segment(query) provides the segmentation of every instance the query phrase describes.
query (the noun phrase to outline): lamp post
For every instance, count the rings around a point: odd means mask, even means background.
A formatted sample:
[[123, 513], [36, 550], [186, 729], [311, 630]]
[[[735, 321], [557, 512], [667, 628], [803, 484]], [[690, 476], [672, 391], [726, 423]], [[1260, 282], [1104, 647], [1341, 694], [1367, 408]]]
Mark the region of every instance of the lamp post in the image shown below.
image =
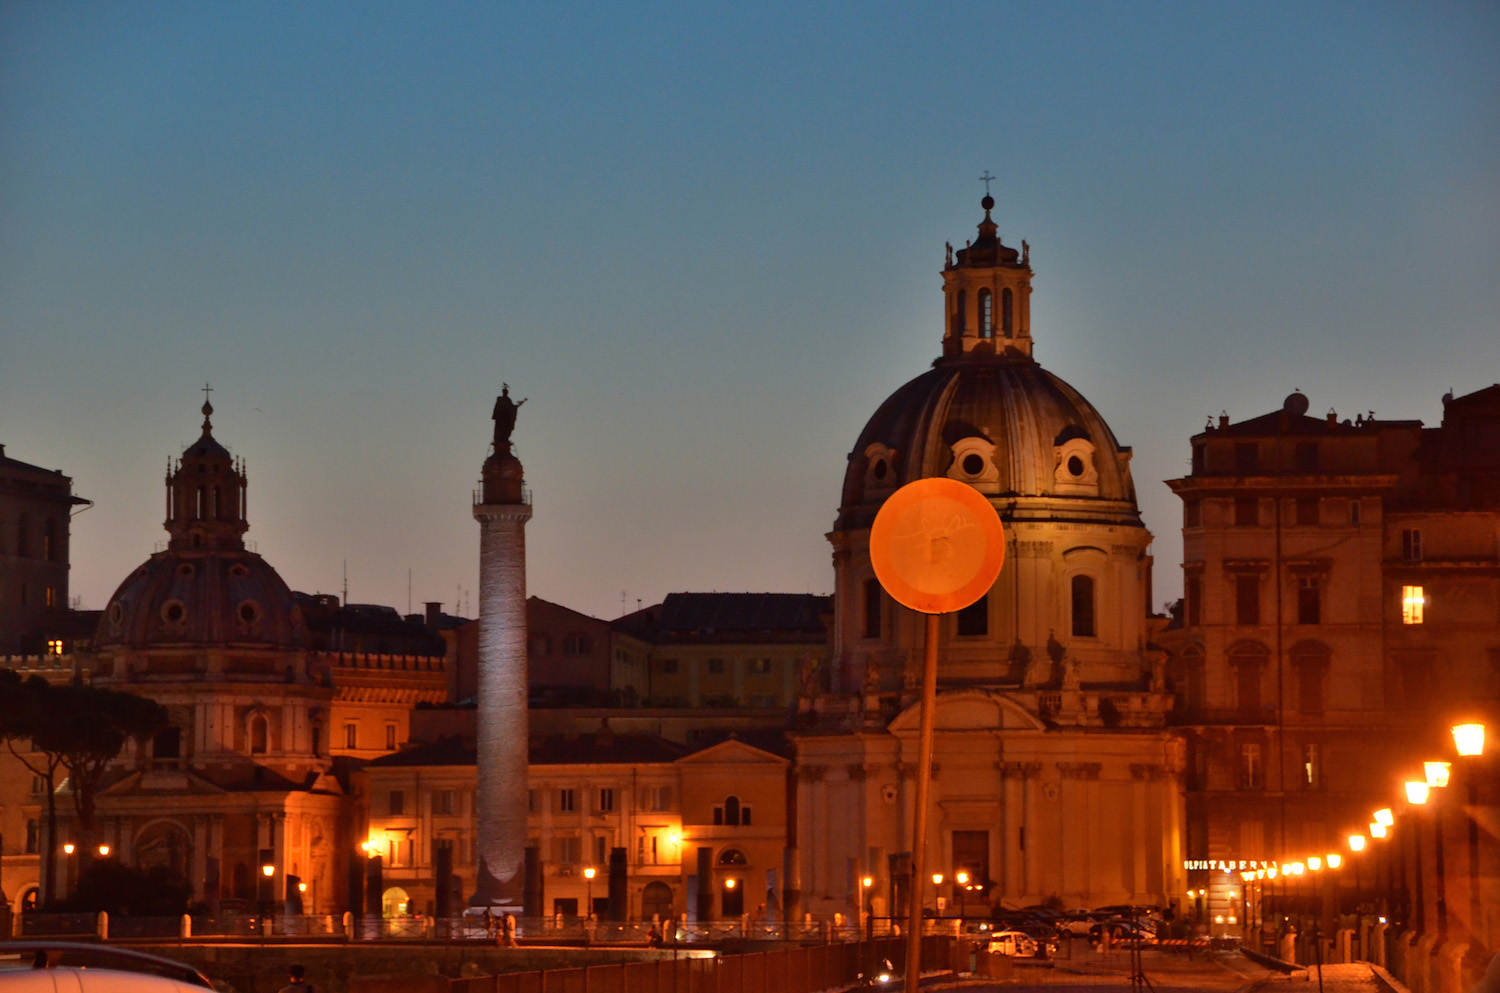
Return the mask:
[[874, 881], [873, 877], [867, 875], [861, 878], [863, 897], [862, 903], [866, 925], [866, 938], [867, 942], [873, 939], [873, 889]]
[[970, 877], [968, 872], [964, 870], [959, 870], [955, 875], [954, 879], [957, 886], [960, 903], [960, 911], [959, 916], [961, 922], [965, 916], [965, 898], [964, 894], [967, 889]]
[[934, 885], [935, 903], [935, 919], [941, 919], [944, 908], [944, 900], [941, 894], [940, 888], [945, 876], [941, 872], [932, 874], [932, 881]]
[[583, 870], [583, 874], [586, 880], [586, 909], [585, 916], [588, 920], [593, 918], [594, 911], [592, 897], [592, 882], [596, 874], [596, 868], [592, 866], [588, 866]]
[[[1448, 932], [1448, 920], [1446, 896], [1446, 873], [1442, 815], [1441, 806], [1434, 806], [1432, 813], [1435, 849], [1434, 857], [1436, 890], [1435, 899], [1440, 938], [1446, 939]], [[1430, 789], [1441, 789], [1448, 785], [1452, 765], [1445, 761], [1429, 761], [1424, 763], [1424, 772]]]
[[[1416, 881], [1416, 898], [1415, 927], [1418, 932], [1425, 932], [1425, 899], [1422, 870], [1420, 822], [1414, 815], [1412, 819], [1413, 859], [1413, 874]], [[1414, 807], [1425, 805], [1431, 792], [1428, 782], [1424, 779], [1408, 781], [1404, 784], [1406, 797], [1409, 804]]]
[[1468, 837], [1469, 934], [1477, 940], [1481, 915], [1479, 891], [1479, 836], [1477, 816], [1478, 798], [1478, 773], [1476, 767], [1484, 748], [1485, 726], [1479, 723], [1466, 723], [1453, 726], [1451, 730], [1465, 775]]
[[[1353, 863], [1354, 869], [1354, 904], [1356, 918], [1359, 918], [1362, 899], [1362, 894], [1360, 874], [1360, 860], [1355, 859]], [[1363, 851], [1366, 845], [1366, 837], [1361, 834], [1353, 834], [1347, 837], [1348, 848], [1353, 855], [1357, 855]]]

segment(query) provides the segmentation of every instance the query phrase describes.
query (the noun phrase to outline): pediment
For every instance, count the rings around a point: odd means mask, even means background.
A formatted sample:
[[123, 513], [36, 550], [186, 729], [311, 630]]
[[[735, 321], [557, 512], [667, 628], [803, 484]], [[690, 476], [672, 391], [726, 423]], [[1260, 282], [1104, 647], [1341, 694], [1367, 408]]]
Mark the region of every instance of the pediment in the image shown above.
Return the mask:
[[[941, 732], [1016, 730], [1041, 731], [1047, 728], [1040, 718], [1007, 694], [984, 689], [968, 689], [940, 693], [935, 700], [934, 729]], [[920, 725], [920, 703], [914, 703], [899, 714], [887, 728], [893, 733], [918, 732]]]
[[145, 772], [134, 772], [98, 792], [100, 797], [117, 797], [147, 795], [217, 795], [226, 792], [222, 788], [190, 770], [154, 770]]
[[729, 739], [676, 760], [676, 764], [760, 764], [773, 763], [785, 765], [789, 764], [787, 759], [735, 739]]

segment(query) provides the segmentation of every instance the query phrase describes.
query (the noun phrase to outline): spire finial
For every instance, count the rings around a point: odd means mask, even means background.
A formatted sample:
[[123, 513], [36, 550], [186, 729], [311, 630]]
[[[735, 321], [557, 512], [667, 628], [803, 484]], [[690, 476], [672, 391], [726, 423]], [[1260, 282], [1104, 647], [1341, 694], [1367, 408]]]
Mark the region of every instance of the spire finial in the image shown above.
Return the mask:
[[202, 390], [205, 395], [205, 401], [201, 409], [204, 416], [203, 428], [206, 433], [211, 431], [211, 426], [210, 417], [213, 412], [213, 408], [209, 399], [209, 395], [212, 391], [212, 387], [206, 383]]
[[990, 187], [990, 183], [996, 179], [987, 169], [984, 174], [979, 177], [980, 181], [984, 182], [986, 189], [986, 196], [989, 196], [991, 192]]

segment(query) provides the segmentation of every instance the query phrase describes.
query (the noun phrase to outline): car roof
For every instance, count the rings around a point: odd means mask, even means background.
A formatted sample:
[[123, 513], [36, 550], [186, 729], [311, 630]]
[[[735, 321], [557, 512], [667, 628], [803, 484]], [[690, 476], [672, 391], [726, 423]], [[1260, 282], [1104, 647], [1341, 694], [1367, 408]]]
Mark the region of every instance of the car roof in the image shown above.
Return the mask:
[[163, 991], [191, 988], [214, 990], [213, 982], [195, 968], [167, 958], [137, 951], [87, 942], [21, 941], [0, 942], [0, 963], [12, 965], [8, 972], [13, 978], [16, 964], [27, 968], [39, 954], [44, 954], [48, 970], [65, 969], [70, 971], [85, 969], [103, 979], [107, 974], [124, 984], [86, 982], [83, 987], [87, 991], [97, 990], [156, 989]]

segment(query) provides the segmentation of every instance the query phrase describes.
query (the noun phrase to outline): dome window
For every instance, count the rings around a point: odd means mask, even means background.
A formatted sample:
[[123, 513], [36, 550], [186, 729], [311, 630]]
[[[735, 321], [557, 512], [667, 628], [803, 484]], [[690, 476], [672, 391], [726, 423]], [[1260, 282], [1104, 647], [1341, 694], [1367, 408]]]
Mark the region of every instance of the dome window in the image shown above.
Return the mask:
[[1007, 337], [1011, 337], [1014, 329], [1013, 312], [1013, 291], [1009, 288], [1004, 288], [1001, 295], [1001, 326], [1003, 334]]
[[1064, 441], [1053, 450], [1056, 463], [1054, 482], [1057, 492], [1066, 495], [1097, 495], [1099, 482], [1095, 458], [1095, 445], [1078, 431], [1074, 436]]
[[240, 621], [247, 626], [255, 626], [261, 619], [261, 610], [258, 604], [252, 600], [246, 600], [239, 605], [237, 611]]
[[951, 446], [954, 460], [947, 473], [948, 477], [971, 485], [982, 493], [993, 494], [999, 492], [999, 472], [993, 460], [995, 445], [984, 437], [975, 435], [963, 438]]
[[867, 495], [879, 495], [891, 491], [897, 485], [895, 459], [897, 452], [883, 444], [876, 442], [867, 446], [863, 452], [866, 462], [864, 486]]
[[163, 604], [160, 613], [162, 620], [171, 625], [181, 625], [185, 621], [187, 612], [184, 604], [178, 600], [169, 600]]
[[992, 338], [994, 329], [993, 318], [993, 295], [989, 289], [981, 289], [977, 296], [979, 323], [979, 337], [984, 338]]
[[178, 575], [186, 577], [191, 577], [195, 571], [193, 565], [189, 563], [181, 563], [178, 566], [176, 571]]
[[229, 574], [234, 577], [243, 577], [249, 575], [249, 570], [243, 563], [237, 563], [229, 569]]

